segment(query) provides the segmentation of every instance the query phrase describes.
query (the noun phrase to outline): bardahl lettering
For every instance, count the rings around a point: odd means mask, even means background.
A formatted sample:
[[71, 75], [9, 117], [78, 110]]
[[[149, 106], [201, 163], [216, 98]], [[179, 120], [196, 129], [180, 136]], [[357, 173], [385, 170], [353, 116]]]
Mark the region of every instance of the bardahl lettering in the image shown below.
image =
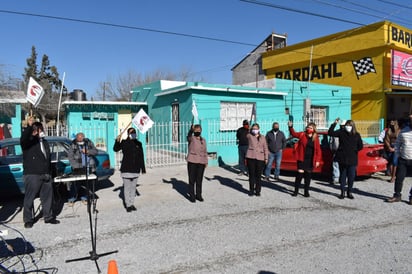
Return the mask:
[[412, 44], [411, 40], [412, 36], [412, 34], [409, 32], [397, 28], [393, 26], [390, 28], [392, 29], [391, 33], [392, 33], [391, 39], [396, 42], [401, 43], [407, 46], [409, 47], [407, 48], [411, 48]]
[[275, 78], [279, 78], [284, 79], [302, 81], [309, 81], [309, 74], [311, 74], [310, 80], [318, 79], [333, 78], [342, 77], [342, 72], [338, 72], [338, 67], [336, 62], [331, 63], [312, 66], [312, 70], [309, 69], [309, 67], [305, 67], [281, 72], [275, 72]]

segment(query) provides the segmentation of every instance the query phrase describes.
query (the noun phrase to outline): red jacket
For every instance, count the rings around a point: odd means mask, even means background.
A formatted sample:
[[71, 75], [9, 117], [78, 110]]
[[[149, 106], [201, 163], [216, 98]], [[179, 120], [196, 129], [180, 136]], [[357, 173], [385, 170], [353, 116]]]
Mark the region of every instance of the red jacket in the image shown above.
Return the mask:
[[[305, 132], [295, 132], [293, 128], [294, 127], [289, 127], [289, 131], [291, 135], [292, 136], [299, 139], [299, 140], [295, 149], [295, 153], [294, 153], [296, 160], [300, 161], [304, 161], [304, 154], [308, 140], [308, 139]], [[314, 152], [313, 163], [313, 167], [316, 167], [316, 162], [320, 163], [321, 155], [321, 151], [319, 139], [318, 137], [313, 140], [314, 142]]]

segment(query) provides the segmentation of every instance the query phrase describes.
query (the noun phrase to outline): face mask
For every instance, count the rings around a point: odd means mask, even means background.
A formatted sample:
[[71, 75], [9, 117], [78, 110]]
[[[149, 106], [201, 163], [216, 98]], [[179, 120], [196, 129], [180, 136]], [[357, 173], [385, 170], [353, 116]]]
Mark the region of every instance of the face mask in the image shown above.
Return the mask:
[[259, 134], [259, 130], [257, 129], [252, 129], [251, 133], [253, 134], [251, 135], [255, 135]]
[[195, 132], [193, 133], [195, 137], [199, 137], [201, 134], [201, 132]]
[[279, 131], [279, 128], [273, 128], [274, 133], [275, 132]]
[[347, 132], [351, 132], [352, 130], [352, 126], [345, 126], [345, 129]]
[[44, 138], [46, 136], [44, 132], [40, 132], [39, 134], [39, 138]]
[[136, 139], [136, 135], [137, 137], [136, 133], [131, 133], [129, 136], [130, 139]]
[[306, 133], [310, 134], [314, 132], [314, 130], [310, 128], [308, 128], [307, 130], [306, 128]]

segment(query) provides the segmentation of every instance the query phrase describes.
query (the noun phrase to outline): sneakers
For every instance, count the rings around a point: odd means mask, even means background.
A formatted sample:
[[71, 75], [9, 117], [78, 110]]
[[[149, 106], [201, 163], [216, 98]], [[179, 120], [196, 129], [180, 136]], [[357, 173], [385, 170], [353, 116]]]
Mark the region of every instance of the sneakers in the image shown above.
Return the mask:
[[271, 181], [270, 180], [269, 176], [265, 176], [263, 180], [263, 181], [267, 182]]
[[25, 224], [24, 222], [24, 227], [27, 228], [32, 228], [33, 226], [33, 222], [26, 222]]
[[81, 200], [81, 201], [83, 205], [87, 205], [87, 200]]
[[205, 200], [201, 197], [203, 196], [196, 196], [196, 200], [197, 200], [201, 202], [202, 202]]
[[73, 201], [69, 201], [68, 204], [69, 207], [73, 207], [75, 202]]
[[396, 196], [389, 198], [386, 200], [388, 203], [399, 202], [401, 201], [401, 197], [394, 197]]

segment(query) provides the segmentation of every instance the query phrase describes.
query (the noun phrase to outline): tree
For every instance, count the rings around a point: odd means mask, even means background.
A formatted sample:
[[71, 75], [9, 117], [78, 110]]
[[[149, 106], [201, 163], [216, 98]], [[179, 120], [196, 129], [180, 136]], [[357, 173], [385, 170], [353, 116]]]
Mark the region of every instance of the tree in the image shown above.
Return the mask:
[[[39, 105], [34, 109], [32, 109], [33, 113], [41, 117], [42, 122], [46, 122], [49, 120], [56, 119], [58, 108], [58, 103], [60, 94], [60, 90], [62, 86], [62, 81], [60, 80], [58, 71], [56, 67], [50, 65], [49, 56], [43, 54], [41, 63], [40, 70], [38, 70], [37, 61], [37, 54], [35, 46], [32, 46], [31, 51], [31, 56], [26, 59], [27, 66], [23, 75], [24, 79], [24, 90], [26, 90], [30, 77], [37, 81], [43, 88], [45, 93]], [[62, 91], [67, 92], [67, 90], [64, 86]]]
[[[26, 97], [22, 91], [22, 83], [23, 85], [22, 79], [19, 79], [11, 74], [8, 70], [7, 65], [0, 65], [0, 97], [3, 99], [8, 99], [12, 101], [17, 98], [20, 99]], [[12, 117], [15, 111], [15, 107], [13, 103], [2, 103], [0, 106], [0, 117], [4, 116], [5, 117]], [[0, 121], [3, 122], [3, 120]]]
[[192, 73], [189, 69], [183, 68], [179, 72], [175, 73], [170, 71], [158, 69], [149, 74], [143, 75], [141, 73], [130, 70], [125, 73], [120, 75], [116, 78], [110, 76], [104, 81], [99, 83], [99, 89], [96, 93], [96, 99], [100, 100], [117, 101], [128, 101], [130, 98], [130, 92], [134, 87], [150, 83], [155, 81], [162, 80], [173, 80], [186, 81], [190, 80]]

